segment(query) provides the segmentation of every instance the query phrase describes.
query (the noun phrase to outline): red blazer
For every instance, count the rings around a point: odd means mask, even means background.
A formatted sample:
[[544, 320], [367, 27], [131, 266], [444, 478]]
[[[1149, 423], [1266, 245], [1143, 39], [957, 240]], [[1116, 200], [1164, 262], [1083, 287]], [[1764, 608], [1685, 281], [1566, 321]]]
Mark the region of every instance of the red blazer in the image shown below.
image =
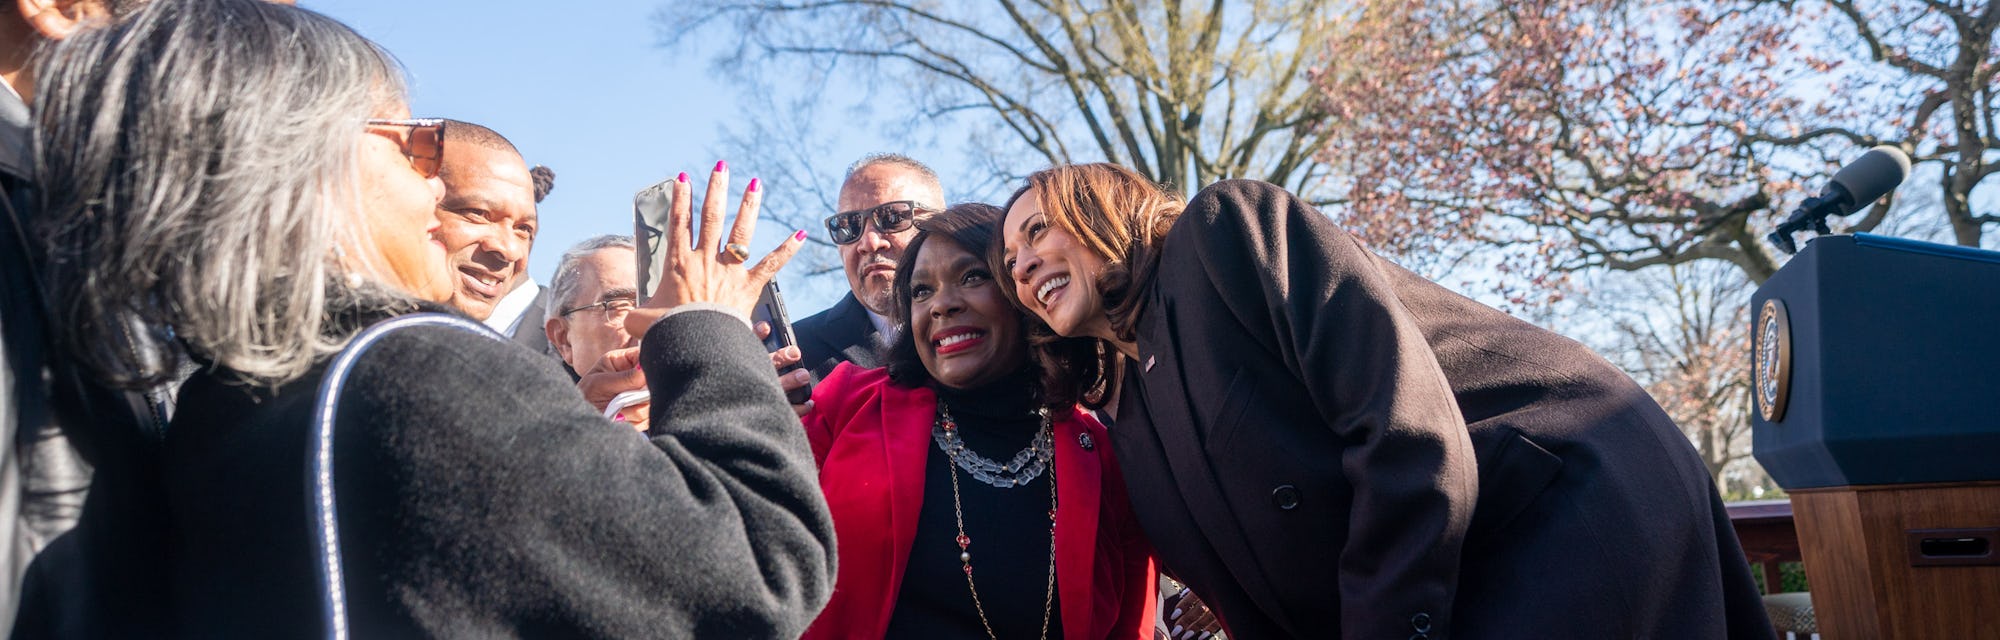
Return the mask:
[[[802, 637], [808, 640], [835, 638], [881, 638], [885, 632], [899, 593], [921, 506], [937, 398], [930, 389], [893, 386], [884, 369], [864, 369], [843, 363], [813, 389], [814, 410], [803, 418], [835, 524], [839, 570], [830, 603]], [[1064, 638], [1120, 638], [1150, 640], [1154, 624], [1156, 578], [1150, 550], [1133, 516], [1105, 428], [1082, 411], [1074, 410], [1053, 420], [1057, 487], [1056, 568]]]

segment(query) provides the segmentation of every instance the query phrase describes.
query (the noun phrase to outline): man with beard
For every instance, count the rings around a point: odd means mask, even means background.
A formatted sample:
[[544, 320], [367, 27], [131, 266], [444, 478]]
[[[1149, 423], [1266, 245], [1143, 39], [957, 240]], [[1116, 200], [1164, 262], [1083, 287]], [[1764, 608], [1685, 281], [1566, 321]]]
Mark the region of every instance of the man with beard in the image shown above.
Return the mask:
[[[903, 155], [883, 153], [866, 156], [850, 167], [838, 197], [839, 212], [825, 220], [829, 237], [838, 247], [851, 292], [827, 310], [796, 322], [794, 327], [803, 361], [814, 377], [825, 377], [839, 362], [848, 361], [864, 367], [877, 367], [883, 363], [876, 350], [894, 329], [888, 318], [891, 302], [890, 287], [905, 245], [916, 233], [911, 221], [916, 217], [943, 210], [945, 201], [937, 174], [924, 164]], [[789, 389], [805, 382], [797, 371], [784, 382]]]

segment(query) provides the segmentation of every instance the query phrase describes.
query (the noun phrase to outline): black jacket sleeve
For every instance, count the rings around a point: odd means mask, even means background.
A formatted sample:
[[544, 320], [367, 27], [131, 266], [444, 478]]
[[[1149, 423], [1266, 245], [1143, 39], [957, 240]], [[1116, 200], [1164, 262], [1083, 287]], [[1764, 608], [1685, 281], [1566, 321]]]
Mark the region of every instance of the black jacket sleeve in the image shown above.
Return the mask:
[[1192, 199], [1165, 243], [1160, 277], [1203, 278], [1245, 333], [1276, 357], [1308, 393], [1320, 421], [1345, 443], [1338, 462], [1353, 494], [1337, 575], [1343, 638], [1407, 637], [1414, 611], [1433, 618], [1433, 632], [1449, 635], [1448, 616], [1456, 590], [1460, 548], [1477, 496], [1477, 471], [1469, 440], [1451, 388], [1425, 339], [1373, 255], [1321, 213], [1275, 185], [1251, 181], [1229, 181], [1209, 187]]
[[341, 412], [343, 439], [336, 454], [343, 468], [368, 470], [337, 474], [344, 558], [350, 582], [352, 619], [357, 632], [411, 625], [432, 636], [667, 637], [791, 638], [802, 632], [828, 598], [835, 573], [832, 521], [817, 485], [810, 450], [756, 340], [740, 320], [714, 311], [692, 311], [662, 319], [646, 335], [641, 359], [653, 396], [651, 439], [600, 417], [563, 376], [514, 345], [452, 329], [419, 328], [396, 332], [357, 364]]

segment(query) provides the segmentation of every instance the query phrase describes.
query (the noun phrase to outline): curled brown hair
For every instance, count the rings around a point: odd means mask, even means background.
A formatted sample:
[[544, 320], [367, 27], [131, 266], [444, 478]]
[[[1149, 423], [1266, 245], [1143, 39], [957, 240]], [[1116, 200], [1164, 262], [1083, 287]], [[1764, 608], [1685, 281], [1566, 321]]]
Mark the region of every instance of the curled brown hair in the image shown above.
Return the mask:
[[[1027, 184], [1010, 197], [1003, 209], [1009, 211], [1025, 195], [1034, 194], [1048, 223], [1074, 237], [1083, 246], [1105, 260], [1104, 269], [1094, 284], [1103, 301], [1110, 327], [1120, 340], [1132, 342], [1137, 319], [1144, 310], [1145, 296], [1157, 267], [1159, 245], [1186, 205], [1175, 192], [1126, 167], [1108, 163], [1055, 166], [1028, 176]], [[1029, 330], [1037, 361], [1044, 367], [1043, 382], [1052, 404], [1078, 402], [1092, 408], [1102, 408], [1122, 368], [1120, 355], [1115, 346], [1097, 338], [1062, 338], [1037, 317], [1030, 317]], [[1008, 273], [1004, 246], [996, 242], [988, 257], [997, 273]], [[1021, 304], [1014, 286], [1002, 287], [1003, 294], [1019, 308]]]

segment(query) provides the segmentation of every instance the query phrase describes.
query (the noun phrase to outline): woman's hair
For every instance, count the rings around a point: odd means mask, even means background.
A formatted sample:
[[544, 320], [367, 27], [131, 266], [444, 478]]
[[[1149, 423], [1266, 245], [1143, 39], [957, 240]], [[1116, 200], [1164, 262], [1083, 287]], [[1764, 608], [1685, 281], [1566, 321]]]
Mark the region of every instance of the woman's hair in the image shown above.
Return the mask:
[[[1084, 247], [1106, 261], [1095, 283], [1113, 331], [1121, 340], [1134, 340], [1134, 325], [1145, 304], [1145, 292], [1157, 267], [1159, 244], [1185, 208], [1185, 202], [1172, 191], [1125, 167], [1108, 163], [1054, 166], [1028, 176], [1027, 184], [1010, 196], [1003, 209], [1008, 211], [1025, 195], [1034, 194], [1048, 224], [1073, 236]], [[1101, 409], [1122, 369], [1122, 358], [1113, 345], [1096, 338], [1065, 338], [1057, 335], [1039, 318], [1031, 317], [1028, 327], [1035, 358], [1044, 368], [1043, 382], [1052, 404], [1076, 402]], [[1004, 247], [996, 243], [988, 253], [989, 263], [1002, 272], [1007, 272]], [[1017, 308], [1022, 307], [1013, 285], [1001, 289]]]
[[[337, 21], [307, 10], [252, 0], [157, 0], [116, 25], [79, 32], [48, 50], [38, 69], [36, 158], [50, 258], [47, 273], [58, 339], [97, 377], [121, 387], [159, 383], [175, 369], [128, 348], [122, 321], [164, 328], [192, 356], [239, 373], [248, 382], [275, 386], [305, 373], [317, 359], [342, 347], [357, 328], [332, 318], [360, 308], [407, 309], [415, 301], [372, 284], [346, 287], [348, 269], [377, 278], [387, 272], [372, 244], [360, 206], [359, 153], [365, 118], [404, 99], [400, 70], [390, 55]], [[164, 354], [177, 363], [186, 353]]]

